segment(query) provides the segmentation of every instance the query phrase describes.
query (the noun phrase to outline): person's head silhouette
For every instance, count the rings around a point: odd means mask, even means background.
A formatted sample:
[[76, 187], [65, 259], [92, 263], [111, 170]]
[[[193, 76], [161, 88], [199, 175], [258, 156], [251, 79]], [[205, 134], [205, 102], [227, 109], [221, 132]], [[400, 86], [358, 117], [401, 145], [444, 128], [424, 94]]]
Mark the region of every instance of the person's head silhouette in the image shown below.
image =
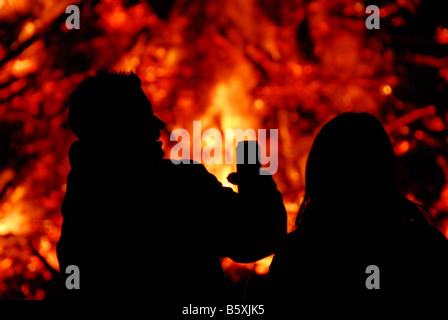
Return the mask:
[[142, 89], [140, 79], [133, 73], [105, 71], [98, 71], [95, 75], [86, 77], [72, 93], [69, 107], [68, 118], [70, 127], [79, 140], [88, 144], [95, 145], [99, 148], [104, 146], [116, 149], [124, 149], [128, 151], [134, 149], [145, 149], [154, 157], [163, 158], [162, 144], [158, 140], [160, 136], [160, 130], [166, 125], [154, 115], [151, 104]]
[[309, 218], [321, 221], [328, 220], [332, 222], [353, 223], [357, 221], [387, 218], [393, 220], [425, 220], [423, 214], [399, 192], [396, 181], [396, 159], [390, 139], [379, 121], [373, 116], [367, 113], [344, 113], [337, 116], [325, 125], [318, 134], [311, 149], [306, 166], [305, 196], [298, 215], [297, 224], [299, 225]]

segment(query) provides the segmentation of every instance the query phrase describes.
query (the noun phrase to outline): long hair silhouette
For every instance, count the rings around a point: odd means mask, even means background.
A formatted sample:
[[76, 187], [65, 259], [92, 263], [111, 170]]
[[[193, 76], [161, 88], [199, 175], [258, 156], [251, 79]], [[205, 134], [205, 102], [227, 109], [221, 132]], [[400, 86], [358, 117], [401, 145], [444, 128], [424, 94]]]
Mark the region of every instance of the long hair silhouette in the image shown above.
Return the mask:
[[[431, 225], [431, 215], [401, 194], [396, 182], [396, 172], [397, 160], [389, 137], [379, 121], [372, 115], [365, 113], [344, 113], [336, 117], [323, 126], [316, 138], [310, 152], [306, 167], [306, 184], [305, 195], [296, 220], [296, 229], [289, 234], [275, 255], [270, 267], [269, 279], [275, 299], [392, 299], [435, 298], [446, 297], [448, 242], [442, 233]], [[373, 264], [381, 273], [375, 291], [367, 287], [367, 268]]]
[[432, 223], [432, 217], [427, 211], [401, 194], [396, 184], [396, 169], [397, 161], [392, 144], [386, 132], [380, 122], [373, 116], [367, 113], [344, 113], [337, 116], [323, 126], [316, 138], [310, 152], [306, 166], [305, 193], [296, 221], [296, 226], [305, 226], [311, 223], [321, 223], [325, 221], [338, 224], [352, 224], [363, 220], [385, 222], [411, 221], [422, 224]]

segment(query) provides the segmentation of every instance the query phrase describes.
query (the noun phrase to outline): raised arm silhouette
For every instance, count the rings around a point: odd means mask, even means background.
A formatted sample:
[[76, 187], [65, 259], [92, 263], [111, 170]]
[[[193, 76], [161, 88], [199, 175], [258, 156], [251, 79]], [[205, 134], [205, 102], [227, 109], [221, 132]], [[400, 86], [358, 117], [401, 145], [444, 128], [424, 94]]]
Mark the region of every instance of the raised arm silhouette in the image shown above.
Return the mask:
[[[390, 139], [380, 123], [374, 116], [366, 113], [344, 113], [329, 121], [318, 134], [310, 151], [306, 167], [305, 194], [297, 217], [295, 230], [289, 234], [274, 257], [269, 274], [273, 297], [283, 299], [368, 299], [372, 298], [391, 299], [436, 298], [447, 297], [448, 242], [440, 231], [431, 226], [432, 218], [429, 213], [416, 204], [406, 199], [398, 190], [395, 175], [396, 159]], [[377, 268], [374, 274], [371, 268]]]
[[219, 299], [229, 297], [219, 257], [228, 257], [241, 262], [251, 262], [273, 253], [279, 241], [286, 233], [286, 215], [281, 196], [271, 176], [259, 176], [237, 179], [238, 183], [250, 186], [250, 192], [240, 195], [225, 187], [200, 164], [173, 164], [169, 159], [165, 159], [159, 135], [165, 124], [154, 115], [151, 104], [141, 88], [140, 79], [133, 73], [100, 71], [84, 80], [72, 94], [68, 116], [70, 127], [78, 139], [69, 149], [71, 169], [67, 182], [67, 190], [62, 209], [63, 220], [62, 233], [57, 249], [62, 276], [69, 265], [77, 265], [80, 271], [80, 289], [66, 290], [67, 298], [96, 299]]

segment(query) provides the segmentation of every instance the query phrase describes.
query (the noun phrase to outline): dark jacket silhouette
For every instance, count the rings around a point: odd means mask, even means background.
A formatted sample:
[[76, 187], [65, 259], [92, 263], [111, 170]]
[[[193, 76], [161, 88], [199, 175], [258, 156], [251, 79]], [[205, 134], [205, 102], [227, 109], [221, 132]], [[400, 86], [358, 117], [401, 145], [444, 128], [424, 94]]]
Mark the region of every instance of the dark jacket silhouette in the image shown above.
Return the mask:
[[69, 121], [72, 129], [79, 139], [69, 149], [71, 169], [68, 177], [66, 194], [62, 209], [63, 219], [62, 233], [57, 249], [62, 275], [69, 264], [77, 265], [80, 270], [80, 290], [67, 290], [68, 298], [96, 299], [135, 298], [168, 299], [218, 299], [229, 298], [219, 257], [228, 257], [241, 262], [252, 262], [273, 253], [278, 241], [286, 232], [286, 215], [281, 196], [270, 176], [257, 176], [248, 181], [239, 181], [250, 186], [250, 192], [240, 195], [225, 187], [200, 164], [175, 164], [163, 158], [159, 136], [164, 123], [152, 114], [151, 105], [141, 89], [139, 79], [133, 74], [98, 72], [96, 76], [87, 78], [73, 94], [69, 111]]
[[[273, 297], [280, 299], [392, 299], [447, 298], [448, 242], [441, 232], [430, 225], [431, 217], [427, 212], [401, 195], [395, 181], [395, 156], [390, 140], [378, 120], [366, 113], [345, 113], [336, 117], [324, 126], [317, 136], [310, 152], [306, 168], [306, 179], [305, 196], [297, 217], [295, 230], [289, 234], [275, 255], [270, 268], [269, 278]], [[379, 268], [378, 288], [371, 288], [372, 282], [370, 266], [375, 266]]]

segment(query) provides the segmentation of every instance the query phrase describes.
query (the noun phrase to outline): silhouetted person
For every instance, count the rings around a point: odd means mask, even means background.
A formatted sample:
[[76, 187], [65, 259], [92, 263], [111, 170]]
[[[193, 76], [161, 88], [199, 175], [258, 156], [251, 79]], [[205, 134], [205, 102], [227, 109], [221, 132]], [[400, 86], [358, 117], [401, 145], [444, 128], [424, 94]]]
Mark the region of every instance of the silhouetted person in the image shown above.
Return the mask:
[[252, 262], [273, 253], [278, 240], [286, 234], [286, 214], [281, 197], [271, 176], [257, 176], [249, 180], [234, 178], [252, 190], [243, 196], [225, 187], [200, 164], [174, 164], [164, 156], [159, 139], [164, 123], [153, 114], [151, 104], [143, 92], [139, 78], [135, 74], [116, 73], [103, 71], [85, 79], [72, 94], [68, 117], [70, 126], [78, 139], [69, 149], [71, 169], [68, 177], [66, 197], [62, 206], [63, 221], [62, 232], [57, 251], [63, 279], [67, 265], [77, 265], [80, 270], [80, 289], [67, 290], [68, 297], [94, 299], [116, 298], [197, 299], [216, 299], [228, 297], [219, 257], [228, 257], [241, 262]]
[[[324, 126], [315, 139], [306, 166], [305, 195], [296, 220], [296, 229], [289, 234], [273, 258], [269, 276], [273, 297], [280, 299], [361, 299], [380, 298], [402, 299], [447, 297], [448, 253], [448, 242], [441, 232], [430, 225], [431, 218], [428, 213], [402, 195], [397, 188], [395, 173], [396, 158], [389, 137], [377, 119], [366, 113], [345, 113], [336, 117]], [[379, 267], [379, 273], [366, 268], [372, 265]], [[377, 279], [371, 278], [375, 274], [380, 274]]]

